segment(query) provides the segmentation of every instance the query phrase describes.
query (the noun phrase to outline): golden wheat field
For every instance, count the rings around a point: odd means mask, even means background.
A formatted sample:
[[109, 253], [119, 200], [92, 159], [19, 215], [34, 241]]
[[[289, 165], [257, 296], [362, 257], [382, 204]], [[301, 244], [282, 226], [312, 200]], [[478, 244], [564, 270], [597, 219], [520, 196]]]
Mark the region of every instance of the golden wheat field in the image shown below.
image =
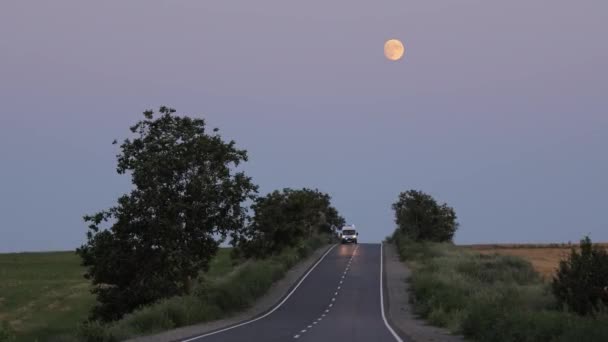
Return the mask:
[[[482, 244], [478, 245], [465, 246], [484, 254], [491, 254], [496, 253], [516, 256], [524, 258], [532, 263], [533, 267], [546, 279], [551, 279], [561, 260], [567, 257], [570, 252], [571, 248], [577, 246], [566, 244], [489, 244], [485, 245]], [[601, 246], [608, 248], [608, 243], [600, 243]]]

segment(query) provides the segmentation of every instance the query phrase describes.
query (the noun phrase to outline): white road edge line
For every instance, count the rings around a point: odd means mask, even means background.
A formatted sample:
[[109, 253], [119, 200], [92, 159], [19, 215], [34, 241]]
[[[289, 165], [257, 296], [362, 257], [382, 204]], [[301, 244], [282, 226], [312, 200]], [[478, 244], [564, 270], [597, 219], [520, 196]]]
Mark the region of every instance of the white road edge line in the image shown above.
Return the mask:
[[268, 316], [281, 307], [291, 296], [299, 287], [312, 271], [316, 268], [318, 264], [322, 262], [325, 257], [338, 245], [335, 244], [327, 250], [323, 255], [308, 271], [300, 280], [292, 290], [286, 295], [284, 299], [273, 308], [265, 314], [259, 317], [238, 324], [233, 326], [212, 332], [189, 338], [190, 339], [181, 340], [181, 342], [189, 342], [204, 338], [205, 337], [217, 334], [237, 328], [254, 322], [262, 319]]
[[381, 241], [380, 256], [380, 294], [381, 310], [382, 318], [384, 322], [384, 323], [395, 339], [399, 342], [403, 342], [404, 341], [400, 338], [389, 324], [386, 318], [385, 313], [384, 307], [383, 284], [383, 244]]

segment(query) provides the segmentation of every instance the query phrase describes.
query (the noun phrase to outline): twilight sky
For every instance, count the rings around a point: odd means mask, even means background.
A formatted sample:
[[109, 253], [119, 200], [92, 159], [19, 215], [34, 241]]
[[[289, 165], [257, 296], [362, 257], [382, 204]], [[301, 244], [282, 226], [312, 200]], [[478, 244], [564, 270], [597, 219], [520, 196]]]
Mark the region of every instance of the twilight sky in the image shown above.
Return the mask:
[[[246, 170], [264, 193], [282, 187], [314, 187], [331, 194], [339, 211], [361, 230], [361, 241], [378, 241], [390, 234], [394, 226], [390, 205], [401, 191], [413, 188], [425, 191], [455, 207], [461, 226], [454, 239], [459, 243], [576, 241], [587, 233], [595, 240], [608, 240], [608, 20], [607, 0], [416, 1], [392, 0], [123, 1], [51, 1], [1, 0], [0, 11], [0, 252], [71, 249], [83, 243], [86, 229], [81, 216], [112, 206], [119, 195], [129, 190], [129, 179], [115, 174], [115, 138], [122, 140], [143, 110], [168, 104], [180, 112], [203, 117], [250, 154]], [[407, 48], [405, 59], [391, 63], [382, 56], [385, 39], [400, 38]]]

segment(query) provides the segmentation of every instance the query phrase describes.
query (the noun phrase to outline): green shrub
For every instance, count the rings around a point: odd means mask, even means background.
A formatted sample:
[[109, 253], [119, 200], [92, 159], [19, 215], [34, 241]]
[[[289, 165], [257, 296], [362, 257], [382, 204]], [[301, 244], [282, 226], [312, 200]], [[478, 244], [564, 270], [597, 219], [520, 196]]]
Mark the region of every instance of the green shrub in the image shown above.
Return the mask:
[[570, 255], [567, 259], [560, 262], [558, 271], [552, 282], [553, 292], [557, 299], [560, 305], [567, 309], [582, 315], [595, 314], [603, 309], [608, 303], [608, 252], [602, 247], [593, 245], [589, 237], [587, 237], [580, 242], [580, 252], [573, 248]]
[[562, 335], [554, 340], [556, 342], [583, 341], [608, 341], [608, 315], [598, 315], [594, 318], [573, 317], [565, 321], [565, 327]]
[[171, 319], [169, 302], [163, 301], [153, 305], [145, 307], [132, 314], [127, 314], [122, 321], [129, 326], [133, 327], [135, 331], [148, 333], [172, 329], [177, 326], [175, 324]]
[[0, 342], [11, 342], [15, 340], [15, 336], [13, 331], [12, 329], [7, 322], [2, 321], [1, 323], [0, 321]]
[[394, 238], [401, 260], [425, 260], [445, 255], [447, 250], [449, 250], [452, 246], [446, 243], [416, 242], [409, 237], [408, 235], [401, 232], [397, 232], [394, 234]]
[[412, 268], [412, 274], [409, 280], [411, 293], [410, 298], [416, 312], [432, 324], [448, 328], [453, 332], [460, 333], [471, 340], [484, 342], [589, 341], [608, 341], [608, 316], [599, 314], [597, 318], [583, 317], [559, 310], [550, 285], [543, 282], [528, 262], [515, 257], [498, 255], [484, 255], [449, 244], [427, 243], [416, 243], [396, 232], [393, 237], [401, 257], [409, 262]]
[[[285, 266], [285, 267], [290, 268], [296, 264], [300, 259], [300, 258], [296, 250], [292, 248], [286, 248], [281, 255], [281, 257]], [[315, 249], [317, 248], [319, 247], [315, 247]]]
[[81, 325], [77, 331], [77, 335], [81, 340], [89, 342], [114, 342], [118, 341], [109, 334], [107, 330], [107, 326], [97, 321], [90, 321]]

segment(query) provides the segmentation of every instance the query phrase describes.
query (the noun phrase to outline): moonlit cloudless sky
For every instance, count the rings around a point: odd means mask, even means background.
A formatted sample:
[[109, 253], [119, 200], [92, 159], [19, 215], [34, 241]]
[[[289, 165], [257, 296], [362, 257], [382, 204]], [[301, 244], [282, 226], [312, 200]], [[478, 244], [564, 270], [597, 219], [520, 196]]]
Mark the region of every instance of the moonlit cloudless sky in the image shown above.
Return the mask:
[[[123, 1], [51, 1], [1, 0], [0, 11], [0, 251], [73, 249], [84, 241], [86, 229], [81, 216], [112, 206], [119, 195], [130, 190], [129, 178], [115, 174], [117, 147], [110, 142], [128, 137], [128, 127], [140, 119], [142, 110], [168, 105], [183, 113], [201, 117], [249, 152], [250, 159], [245, 168], [264, 193], [286, 187], [313, 187], [329, 193], [339, 211], [360, 229], [363, 242], [378, 242], [394, 230], [391, 206], [400, 191], [413, 188], [425, 191], [455, 207], [461, 226], [454, 239], [459, 243], [576, 241], [587, 233], [595, 240], [608, 240], [608, 2], [604, 0], [418, 1], [391, 0]], [[390, 38], [401, 39], [407, 48], [405, 58], [395, 63], [383, 57], [383, 43]]]

